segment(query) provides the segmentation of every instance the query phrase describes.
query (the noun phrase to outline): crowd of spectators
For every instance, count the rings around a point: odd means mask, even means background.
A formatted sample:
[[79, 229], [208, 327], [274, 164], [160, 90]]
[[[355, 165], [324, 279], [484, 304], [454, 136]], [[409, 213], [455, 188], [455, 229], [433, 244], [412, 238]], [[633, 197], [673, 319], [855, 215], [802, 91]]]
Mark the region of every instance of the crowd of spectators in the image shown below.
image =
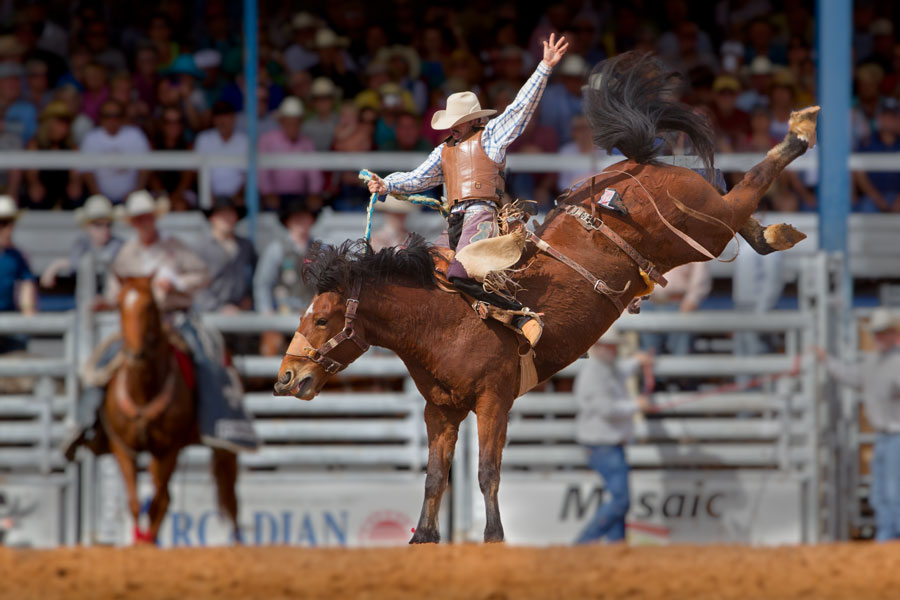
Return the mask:
[[[581, 108], [581, 88], [593, 64], [610, 55], [633, 49], [655, 52], [686, 77], [682, 99], [706, 114], [715, 128], [719, 152], [765, 152], [786, 134], [789, 111], [816, 102], [814, 3], [809, 0], [724, 0], [694, 4], [683, 0], [637, 0], [628, 4], [602, 0], [567, 0], [546, 4], [498, 3], [486, 12], [475, 2], [417, 4], [410, 0], [368, 5], [358, 0], [337, 0], [324, 5], [260, 2], [258, 113], [261, 152], [354, 151], [428, 151], [441, 139], [428, 123], [450, 92], [476, 91], [484, 105], [502, 111], [540, 59], [540, 40], [552, 32], [563, 33], [572, 45], [545, 92], [537, 117], [510, 151], [595, 154]], [[155, 149], [243, 155], [249, 146], [244, 115], [240, 3], [212, 0], [121, 3], [14, 0], [0, 4], [0, 149], [79, 150], [85, 153], [145, 153]], [[858, 0], [853, 15], [854, 106], [852, 115], [854, 151], [893, 152], [900, 150], [900, 45], [893, 30], [899, 8], [890, 1]], [[118, 205], [136, 188], [167, 196], [174, 210], [209, 209], [199, 205], [195, 172], [100, 168], [83, 171], [10, 170], [0, 174], [0, 191], [14, 197], [23, 209], [75, 209], [91, 194], [102, 194]], [[276, 211], [286, 199], [298, 194], [340, 210], [361, 209], [367, 195], [353, 173], [263, 171], [258, 176], [263, 209]], [[854, 210], [899, 211], [900, 173], [854, 173]], [[815, 210], [816, 173], [792, 172], [781, 177], [767, 196], [766, 208], [782, 211]], [[582, 174], [539, 175], [517, 173], [510, 176], [508, 193], [544, 204]], [[246, 178], [241, 169], [221, 167], [211, 173], [212, 196], [241, 198]]]

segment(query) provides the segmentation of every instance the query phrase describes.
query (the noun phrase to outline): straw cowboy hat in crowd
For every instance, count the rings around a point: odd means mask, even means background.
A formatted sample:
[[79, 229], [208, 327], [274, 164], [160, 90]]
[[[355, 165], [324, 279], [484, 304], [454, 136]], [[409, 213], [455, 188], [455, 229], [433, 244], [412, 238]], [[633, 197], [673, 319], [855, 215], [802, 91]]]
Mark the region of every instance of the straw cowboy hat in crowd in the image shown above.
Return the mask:
[[75, 210], [75, 218], [79, 225], [84, 226], [95, 221], [106, 220], [112, 220], [114, 216], [114, 209], [112, 204], [109, 199], [100, 194], [96, 194], [89, 197], [85, 202], [84, 206]]
[[868, 330], [874, 334], [881, 333], [889, 330], [900, 331], [900, 317], [897, 312], [884, 307], [879, 307], [874, 310], [870, 319], [868, 326]]
[[437, 110], [433, 116], [431, 123], [432, 128], [436, 130], [444, 130], [449, 129], [461, 123], [493, 115], [498, 111], [491, 109], [482, 109], [479, 100], [474, 93], [468, 91], [453, 94], [448, 97], [446, 110]]
[[375, 210], [391, 214], [406, 214], [418, 211], [418, 206], [412, 202], [400, 200], [390, 194], [386, 196], [385, 201], [376, 203]]
[[117, 215], [124, 220], [130, 220], [136, 217], [148, 214], [153, 214], [156, 216], [161, 216], [169, 211], [169, 203], [168, 198], [164, 197], [156, 199], [146, 190], [136, 190], [128, 195], [123, 206], [117, 207]]
[[16, 220], [19, 216], [19, 210], [15, 200], [10, 195], [0, 195], [0, 220], [5, 221]]
[[338, 94], [338, 90], [332, 80], [326, 77], [318, 77], [311, 83], [310, 95], [313, 99], [318, 98], [325, 98], [329, 97], [333, 98], [337, 98]]
[[314, 46], [316, 49], [335, 48], [341, 48], [347, 46], [349, 43], [347, 39], [338, 35], [332, 30], [328, 28], [321, 28], [316, 32]]
[[282, 101], [277, 111], [277, 117], [282, 118], [286, 117], [291, 118], [301, 118], [304, 114], [304, 108], [302, 102], [297, 98], [293, 96], [289, 96]]
[[622, 343], [624, 339], [619, 329], [612, 325], [594, 344], [614, 345], [618, 345]]

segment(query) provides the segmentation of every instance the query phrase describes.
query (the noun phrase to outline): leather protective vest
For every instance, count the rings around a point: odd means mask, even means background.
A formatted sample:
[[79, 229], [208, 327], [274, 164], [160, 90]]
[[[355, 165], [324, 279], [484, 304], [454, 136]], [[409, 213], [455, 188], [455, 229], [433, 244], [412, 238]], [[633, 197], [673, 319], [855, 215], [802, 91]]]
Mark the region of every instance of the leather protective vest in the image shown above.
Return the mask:
[[474, 199], [489, 200], [500, 203], [502, 199], [505, 186], [504, 171], [505, 161], [498, 163], [489, 158], [481, 144], [482, 130], [478, 130], [467, 138], [455, 144], [451, 140], [446, 143], [442, 151], [441, 158], [447, 194], [448, 205], [452, 208], [457, 202]]

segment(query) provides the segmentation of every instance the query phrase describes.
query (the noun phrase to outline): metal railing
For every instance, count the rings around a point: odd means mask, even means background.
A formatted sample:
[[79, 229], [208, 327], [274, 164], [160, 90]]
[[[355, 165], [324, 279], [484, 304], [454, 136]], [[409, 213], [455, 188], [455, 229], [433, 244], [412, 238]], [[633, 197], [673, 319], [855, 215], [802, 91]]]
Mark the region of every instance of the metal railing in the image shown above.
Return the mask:
[[[62, 169], [125, 168], [153, 170], [185, 170], [198, 172], [198, 190], [201, 206], [208, 206], [211, 198], [210, 169], [216, 167], [246, 168], [247, 156], [208, 155], [187, 151], [154, 151], [142, 154], [90, 154], [77, 151], [0, 152], [0, 170], [15, 169]], [[360, 153], [322, 152], [300, 153], [264, 153], [258, 155], [258, 168], [263, 169], [311, 169], [331, 171], [357, 171], [363, 168], [385, 173], [396, 170], [412, 170], [427, 157], [427, 153], [379, 152]], [[620, 156], [598, 157], [587, 155], [561, 155], [554, 153], [512, 153], [507, 156], [507, 171], [513, 172], [547, 173], [558, 172], [596, 172], [624, 159]], [[855, 153], [849, 156], [848, 168], [855, 170], [882, 171], [896, 171], [900, 162], [900, 153]], [[715, 156], [716, 167], [725, 172], [745, 172], [766, 158], [764, 153], [722, 153]], [[800, 171], [817, 169], [818, 157], [816, 152], [810, 152], [791, 163], [787, 169]], [[691, 167], [703, 167], [695, 156], [660, 156], [660, 162]]]

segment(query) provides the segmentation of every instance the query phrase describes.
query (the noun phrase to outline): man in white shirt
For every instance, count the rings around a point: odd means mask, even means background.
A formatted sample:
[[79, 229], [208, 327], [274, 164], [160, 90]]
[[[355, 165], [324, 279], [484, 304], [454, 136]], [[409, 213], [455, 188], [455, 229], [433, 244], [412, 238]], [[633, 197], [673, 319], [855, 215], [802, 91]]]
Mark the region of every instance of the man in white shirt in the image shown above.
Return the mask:
[[618, 359], [618, 347], [622, 340], [616, 329], [611, 328], [591, 347], [590, 356], [575, 379], [573, 392], [579, 409], [576, 415], [576, 441], [586, 447], [589, 466], [601, 475], [611, 499], [601, 503], [575, 542], [581, 544], [593, 542], [605, 538], [610, 542], [625, 541], [625, 518], [630, 506], [629, 470], [623, 446], [633, 436], [633, 420], [636, 413], [648, 410], [647, 398], [632, 396], [626, 385], [627, 379], [635, 373], [641, 365], [652, 366], [652, 354], [639, 353], [628, 359]]
[[[138, 154], [150, 152], [150, 145], [145, 135], [139, 128], [124, 124], [124, 109], [118, 101], [108, 100], [100, 106], [100, 126], [89, 132], [82, 142], [80, 149], [84, 153], [107, 154]], [[105, 196], [115, 204], [121, 203], [132, 191], [145, 187], [148, 176], [148, 171], [128, 168], [97, 168], [95, 169], [82, 171], [84, 182], [91, 195], [98, 194]]]
[[[232, 105], [224, 101], [218, 101], [213, 107], [213, 128], [202, 132], [197, 137], [195, 143], [195, 152], [207, 155], [223, 155], [246, 156], [248, 148], [248, 137], [243, 133], [236, 130], [236, 111]], [[211, 188], [212, 196], [235, 197], [242, 192], [245, 181], [245, 172], [243, 168], [231, 167], [215, 167], [210, 170]], [[200, 206], [204, 209], [209, 209], [209, 206]]]

